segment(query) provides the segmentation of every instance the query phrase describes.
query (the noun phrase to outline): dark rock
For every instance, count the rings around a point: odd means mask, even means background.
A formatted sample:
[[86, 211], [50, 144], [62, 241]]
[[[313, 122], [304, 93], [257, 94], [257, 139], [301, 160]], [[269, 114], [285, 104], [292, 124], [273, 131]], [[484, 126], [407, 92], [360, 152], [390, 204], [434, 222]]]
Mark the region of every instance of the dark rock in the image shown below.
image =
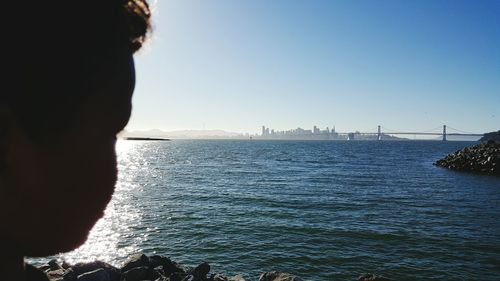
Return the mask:
[[79, 276], [71, 269], [73, 268], [68, 268], [70, 269], [67, 269], [65, 274], [63, 278], [64, 281], [75, 281], [77, 280], [77, 276]]
[[302, 279], [298, 277], [287, 273], [275, 271], [271, 271], [273, 272], [268, 272], [264, 273], [260, 276], [259, 281], [302, 281]]
[[79, 281], [110, 281], [110, 277], [108, 273], [105, 269], [101, 268], [88, 272], [84, 273], [78, 276], [77, 279]]
[[237, 276], [228, 277], [227, 280], [230, 281], [245, 281], [245, 279], [241, 276], [239, 275], [235, 275]]
[[65, 261], [63, 261], [62, 266], [62, 268], [67, 269], [71, 268], [71, 265], [69, 264]]
[[59, 269], [49, 271], [46, 273], [49, 278], [49, 279], [54, 280], [63, 280], [64, 277], [67, 271], [62, 268]]
[[47, 264], [43, 264], [45, 265], [38, 266], [38, 269], [44, 272], [46, 272], [50, 271], [50, 266]]
[[[194, 268], [184, 267], [178, 264], [166, 257], [156, 255], [149, 257], [142, 254], [137, 254], [130, 257], [124, 264], [123, 268], [119, 269], [111, 265], [104, 262], [98, 261], [87, 263], [79, 263], [72, 266], [66, 263], [61, 266], [54, 260], [43, 266], [51, 281], [142, 281], [146, 280], [163, 281], [245, 281], [245, 279], [239, 275], [230, 277], [219, 274], [212, 274], [208, 279], [207, 277], [211, 269], [209, 264], [204, 262]], [[299, 277], [286, 273], [274, 271], [262, 274], [259, 281], [303, 281]]]
[[59, 270], [60, 269], [64, 269], [58, 264], [56, 259], [53, 259], [51, 260], [47, 263], [50, 268], [51, 271]]
[[438, 166], [459, 171], [471, 172], [492, 175], [500, 175], [500, 142], [490, 141], [484, 143], [463, 149], [454, 153], [449, 154], [444, 158], [436, 161], [435, 165]]
[[184, 279], [181, 280], [184, 281], [193, 281], [198, 280], [200, 279], [195, 279], [195, 276], [191, 275], [187, 275]]
[[110, 281], [120, 281], [121, 274], [119, 269], [111, 265], [101, 261], [95, 261], [88, 263], [80, 263], [76, 264], [69, 269], [64, 276], [64, 280], [68, 281], [72, 281], [77, 279], [76, 277], [88, 272], [90, 272], [98, 269], [102, 269], [107, 272]]
[[176, 263], [170, 259], [169, 258], [157, 255], [154, 255], [149, 258], [150, 262], [150, 266], [155, 267], [162, 266], [165, 273], [165, 276], [168, 276], [175, 272], [186, 273], [187, 271], [181, 266]]
[[186, 275], [186, 274], [179, 272], [175, 272], [171, 274], [170, 275], [169, 277], [170, 281], [182, 281]]
[[362, 274], [358, 279], [358, 281], [392, 281], [391, 279], [378, 275], [377, 275], [370, 273], [364, 273], [366, 274]]
[[150, 261], [148, 257], [146, 255], [142, 254], [134, 254], [126, 261], [124, 265], [121, 269], [121, 272], [125, 272], [128, 271], [133, 268], [138, 267], [149, 267], [150, 265]]
[[210, 266], [208, 263], [204, 262], [203, 262], [191, 271], [190, 274], [192, 274], [195, 278], [196, 280], [201, 279], [206, 279], [206, 275], [208, 274], [210, 270]]
[[212, 274], [210, 278], [207, 280], [212, 281], [245, 281], [245, 279], [241, 276], [239, 275], [228, 277], [218, 274]]
[[135, 267], [123, 273], [122, 274], [122, 281], [134, 281], [151, 280], [152, 278], [153, 272], [149, 267], [145, 266], [141, 266], [139, 267]]
[[166, 278], [166, 275], [163, 269], [163, 266], [158, 266], [153, 269], [153, 277], [152, 279]]
[[227, 281], [228, 279], [228, 278], [219, 274], [212, 274], [208, 280], [213, 281]]

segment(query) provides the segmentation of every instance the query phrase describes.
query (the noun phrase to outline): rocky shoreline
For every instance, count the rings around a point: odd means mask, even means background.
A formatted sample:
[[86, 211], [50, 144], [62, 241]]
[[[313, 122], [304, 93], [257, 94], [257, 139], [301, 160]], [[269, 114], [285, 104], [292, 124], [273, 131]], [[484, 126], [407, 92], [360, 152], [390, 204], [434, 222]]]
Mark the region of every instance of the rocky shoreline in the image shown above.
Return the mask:
[[[143, 254], [136, 254], [129, 257], [122, 267], [118, 268], [104, 262], [100, 261], [70, 265], [65, 262], [60, 263], [55, 260], [51, 260], [47, 264], [37, 267], [45, 273], [51, 281], [157, 281], [246, 281], [241, 275], [231, 276], [226, 276], [215, 273], [210, 274], [210, 265], [205, 262], [193, 268], [182, 266], [167, 257], [157, 255], [147, 256]], [[289, 273], [274, 271], [261, 274], [258, 281], [302, 281], [302, 279]], [[358, 281], [391, 281], [390, 279], [369, 273], [358, 276]]]
[[446, 156], [446, 157], [435, 162], [434, 165], [458, 171], [470, 172], [483, 174], [500, 176], [500, 141], [489, 140], [488, 142], [483, 143], [457, 151]]

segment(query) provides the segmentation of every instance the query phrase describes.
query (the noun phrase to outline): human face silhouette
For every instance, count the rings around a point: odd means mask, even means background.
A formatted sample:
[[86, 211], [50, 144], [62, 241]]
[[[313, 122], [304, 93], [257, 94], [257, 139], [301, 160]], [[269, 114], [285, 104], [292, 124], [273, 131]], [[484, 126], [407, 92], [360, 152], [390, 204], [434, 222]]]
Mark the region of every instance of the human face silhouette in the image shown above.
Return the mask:
[[124, 128], [129, 119], [131, 111], [131, 100], [135, 82], [135, 71], [131, 52], [125, 51], [113, 55], [98, 72], [97, 77], [89, 78], [89, 87], [92, 91], [75, 112], [77, 118], [75, 124], [65, 132], [54, 137], [49, 145], [37, 143], [29, 138], [22, 129], [14, 124], [5, 140], [6, 152], [6, 169], [2, 177], [4, 191], [1, 192], [0, 205], [0, 218], [4, 226], [1, 235], [12, 241], [13, 247], [29, 256], [42, 256], [72, 250], [84, 242], [96, 221], [101, 217], [113, 193], [117, 177], [117, 168], [115, 148], [116, 134]]

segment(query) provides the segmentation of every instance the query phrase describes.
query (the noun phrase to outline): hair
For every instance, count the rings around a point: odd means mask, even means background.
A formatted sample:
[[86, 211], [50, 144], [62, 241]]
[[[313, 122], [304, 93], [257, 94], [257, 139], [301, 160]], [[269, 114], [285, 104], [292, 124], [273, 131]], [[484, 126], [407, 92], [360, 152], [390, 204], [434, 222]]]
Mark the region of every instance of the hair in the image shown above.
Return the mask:
[[28, 136], [34, 139], [39, 139], [50, 134], [63, 132], [72, 126], [76, 112], [86, 97], [92, 94], [92, 89], [100, 86], [92, 84], [92, 80], [116, 53], [125, 51], [133, 53], [142, 47], [151, 28], [150, 20], [151, 12], [147, 0], [54, 0], [48, 1], [32, 0], [22, 1], [8, 0], [6, 4], [2, 4], [2, 13], [9, 14], [2, 21], [3, 36], [7, 46], [3, 66], [7, 71], [6, 81], [0, 90], [0, 131], [7, 115], [15, 119]]

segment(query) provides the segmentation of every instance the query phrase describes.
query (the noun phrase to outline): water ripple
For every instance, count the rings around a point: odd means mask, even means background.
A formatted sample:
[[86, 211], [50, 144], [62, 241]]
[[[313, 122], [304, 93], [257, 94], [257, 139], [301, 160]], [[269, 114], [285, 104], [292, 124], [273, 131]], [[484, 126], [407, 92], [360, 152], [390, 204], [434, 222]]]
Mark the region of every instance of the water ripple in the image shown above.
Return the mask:
[[[118, 144], [119, 166], [119, 180], [116, 192], [104, 218], [97, 223], [87, 243], [75, 251], [57, 257], [72, 262], [100, 259], [117, 265], [133, 251], [162, 254], [191, 266], [207, 260], [216, 271], [243, 275], [253, 281], [261, 271], [282, 270], [297, 274], [308, 280], [353, 280], [358, 274], [369, 271], [378, 272], [398, 280], [451, 280], [457, 277], [468, 280], [496, 280], [500, 273], [500, 221], [494, 218], [500, 217], [500, 179], [457, 173], [434, 167], [432, 162], [450, 152], [470, 144], [457, 142], [396, 142], [214, 141], [131, 142], [123, 141]], [[42, 259], [31, 259], [36, 263]]]

